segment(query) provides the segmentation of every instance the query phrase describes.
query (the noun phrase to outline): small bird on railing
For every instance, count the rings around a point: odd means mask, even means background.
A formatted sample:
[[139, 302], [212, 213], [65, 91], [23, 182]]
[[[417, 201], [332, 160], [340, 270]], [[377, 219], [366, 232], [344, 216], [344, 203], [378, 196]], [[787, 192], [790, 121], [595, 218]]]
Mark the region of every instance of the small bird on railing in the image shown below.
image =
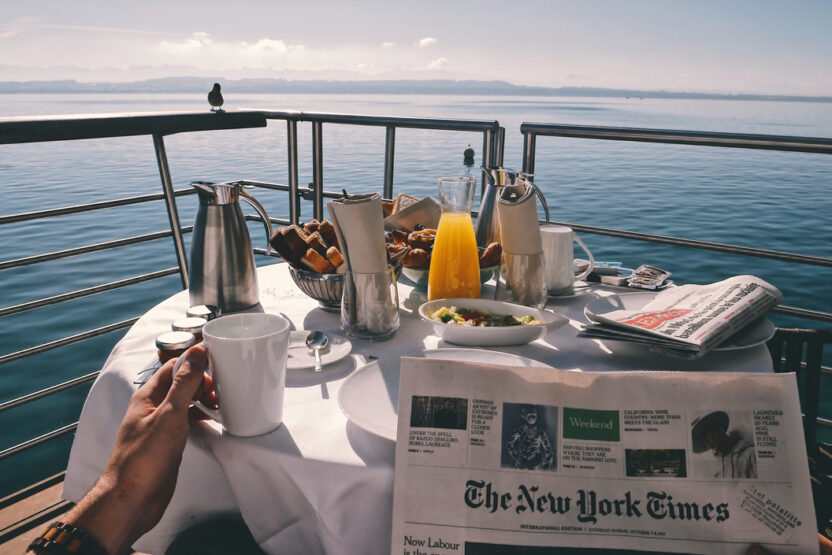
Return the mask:
[[221, 88], [219, 83], [214, 83], [213, 88], [208, 94], [208, 100], [211, 106], [211, 111], [223, 111], [221, 108], [224, 102], [223, 97], [220, 91]]

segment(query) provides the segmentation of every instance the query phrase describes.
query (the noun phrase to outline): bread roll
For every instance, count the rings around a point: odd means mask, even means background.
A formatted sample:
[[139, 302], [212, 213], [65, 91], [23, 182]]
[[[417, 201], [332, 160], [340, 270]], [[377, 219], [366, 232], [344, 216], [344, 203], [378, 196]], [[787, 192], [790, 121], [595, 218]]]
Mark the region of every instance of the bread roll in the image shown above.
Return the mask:
[[305, 256], [300, 259], [300, 262], [309, 269], [316, 272], [326, 274], [335, 272], [334, 266], [323, 256], [310, 247], [306, 252]]
[[344, 260], [340, 252], [336, 247], [332, 246], [326, 252], [326, 256], [329, 261], [336, 269], [340, 267], [344, 262]]

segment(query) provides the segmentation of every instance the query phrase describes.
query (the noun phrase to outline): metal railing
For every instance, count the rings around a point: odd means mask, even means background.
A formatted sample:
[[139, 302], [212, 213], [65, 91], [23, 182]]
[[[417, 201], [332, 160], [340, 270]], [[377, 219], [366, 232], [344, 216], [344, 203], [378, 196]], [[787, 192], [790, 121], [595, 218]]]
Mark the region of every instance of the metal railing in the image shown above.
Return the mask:
[[[534, 173], [537, 137], [541, 136], [686, 145], [771, 150], [809, 153], [832, 154], [832, 139], [784, 136], [690, 131], [628, 128], [536, 123], [523, 123], [520, 130], [523, 135], [523, 171]], [[691, 239], [566, 222], [553, 222], [571, 227], [575, 230], [588, 233], [720, 252], [832, 268], [832, 258]], [[832, 323], [832, 313], [781, 305], [773, 309], [776, 313], [825, 322]]]
[[[273, 224], [299, 223], [301, 200], [312, 201], [314, 217], [323, 219], [324, 198], [341, 197], [341, 192], [324, 189], [323, 166], [323, 124], [385, 127], [383, 198], [392, 198], [394, 189], [395, 134], [397, 128], [445, 131], [480, 132], [483, 138], [482, 163], [488, 165], [502, 162], [502, 140], [504, 135], [497, 121], [383, 117], [254, 110], [235, 112], [157, 114], [129, 114], [75, 117], [0, 118], [0, 145], [150, 135], [153, 142], [162, 188], [162, 193], [144, 195], [30, 212], [0, 216], [0, 225], [36, 221], [62, 216], [163, 200], [166, 206], [170, 228], [135, 236], [14, 259], [0, 261], [0, 271], [167, 238], [172, 238], [178, 266], [1, 308], [0, 318], [176, 274], [180, 275], [183, 288], [188, 288], [188, 268], [183, 235], [192, 231], [192, 226], [181, 226], [175, 198], [195, 193], [192, 189], [174, 190], [164, 141], [165, 136], [177, 133], [266, 127], [269, 120], [286, 121], [288, 185], [246, 180], [242, 184], [290, 193], [289, 220], [272, 218]], [[135, 317], [10, 353], [0, 353], [0, 365], [130, 327], [139, 317]], [[99, 372], [92, 372], [0, 403], [0, 413], [19, 407], [94, 380]], [[310, 122], [312, 131], [312, 180], [309, 187], [299, 187], [298, 156], [298, 122]], [[61, 436], [74, 432], [78, 423], [74, 422], [0, 451], [1, 460]], [[261, 220], [255, 216], [246, 216], [247, 220]], [[254, 251], [265, 255], [265, 248]]]
[[[277, 224], [299, 223], [301, 200], [312, 201], [313, 217], [323, 218], [324, 199], [342, 196], [340, 191], [324, 188], [323, 124], [385, 127], [383, 198], [393, 198], [396, 128], [483, 133], [482, 165], [501, 165], [503, 161], [504, 129], [495, 121], [380, 117], [277, 111], [242, 111], [237, 112], [0, 119], [0, 144], [13, 144], [148, 135], [152, 137], [162, 188], [160, 193], [19, 214], [0, 216], [0, 225], [45, 219], [65, 215], [164, 200], [171, 229], [9, 260], [0, 261], [0, 271], [171, 237], [178, 266], [10, 306], [0, 308], [0, 318], [175, 274], [180, 274], [183, 287], [188, 287], [188, 272], [183, 235], [191, 231], [191, 226], [181, 227], [175, 197], [192, 194], [190, 189], [174, 189], [165, 149], [164, 136], [177, 133], [265, 127], [270, 120], [286, 121], [288, 184], [246, 180], [241, 183], [289, 193], [289, 219], [272, 219]], [[551, 136], [825, 153], [832, 154], [832, 140], [735, 134], [574, 126], [524, 123], [521, 128], [524, 138], [523, 169], [533, 173], [537, 136]], [[823, 266], [832, 268], [832, 259], [791, 253], [567, 223], [577, 231]], [[130, 327], [136, 321], [135, 317], [11, 353], [0, 354], [0, 365]], [[98, 372], [91, 373], [0, 403], [0, 413], [94, 380]], [[298, 154], [298, 123], [311, 123], [312, 143], [312, 179], [308, 187], [299, 186]], [[0, 451], [0, 460], [75, 430], [76, 422]], [[807, 309], [780, 307], [779, 312], [829, 322], [832, 315]], [[255, 216], [245, 216], [249, 220], [261, 220]], [[254, 249], [261, 254], [266, 250]]]

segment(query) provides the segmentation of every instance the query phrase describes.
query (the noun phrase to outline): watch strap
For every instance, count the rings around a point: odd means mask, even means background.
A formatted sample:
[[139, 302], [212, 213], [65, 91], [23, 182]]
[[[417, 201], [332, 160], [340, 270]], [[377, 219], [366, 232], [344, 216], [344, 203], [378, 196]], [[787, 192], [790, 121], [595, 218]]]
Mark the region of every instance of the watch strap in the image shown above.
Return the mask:
[[28, 548], [27, 552], [37, 548], [47, 552], [62, 555], [107, 555], [106, 551], [85, 531], [80, 528], [56, 520], [38, 537], [34, 539]]

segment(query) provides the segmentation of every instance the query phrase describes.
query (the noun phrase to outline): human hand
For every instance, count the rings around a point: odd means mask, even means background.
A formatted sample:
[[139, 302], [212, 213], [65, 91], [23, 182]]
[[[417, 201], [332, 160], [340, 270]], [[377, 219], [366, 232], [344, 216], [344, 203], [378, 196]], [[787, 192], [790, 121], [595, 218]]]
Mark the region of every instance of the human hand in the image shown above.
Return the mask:
[[173, 494], [190, 423], [205, 416], [189, 405], [195, 398], [210, 406], [216, 405], [210, 378], [204, 374], [207, 359], [205, 350], [200, 346], [194, 346], [181, 356], [185, 358], [177, 373], [173, 375], [174, 360], [168, 361], [132, 396], [109, 461], [100, 479], [82, 501], [68, 513], [65, 522], [84, 529], [110, 553], [122, 553], [140, 536], [151, 528], [159, 521]]
[[[832, 542], [824, 536], [818, 533], [820, 552], [821, 555], [832, 555]], [[772, 552], [765, 549], [760, 546], [755, 545], [748, 548], [745, 555], [774, 555]]]

